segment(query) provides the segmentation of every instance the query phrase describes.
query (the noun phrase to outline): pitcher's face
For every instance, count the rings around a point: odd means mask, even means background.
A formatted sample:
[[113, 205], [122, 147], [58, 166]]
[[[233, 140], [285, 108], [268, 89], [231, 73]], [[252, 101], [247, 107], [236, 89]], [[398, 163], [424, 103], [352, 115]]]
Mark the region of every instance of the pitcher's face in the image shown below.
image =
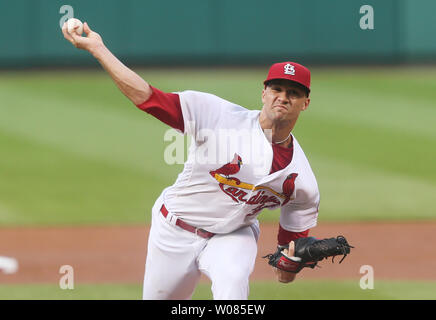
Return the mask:
[[268, 119], [274, 122], [289, 121], [295, 121], [298, 117], [300, 112], [307, 109], [310, 103], [310, 99], [304, 89], [290, 81], [284, 80], [279, 81], [272, 81], [272, 83], [268, 84], [262, 92], [263, 111]]

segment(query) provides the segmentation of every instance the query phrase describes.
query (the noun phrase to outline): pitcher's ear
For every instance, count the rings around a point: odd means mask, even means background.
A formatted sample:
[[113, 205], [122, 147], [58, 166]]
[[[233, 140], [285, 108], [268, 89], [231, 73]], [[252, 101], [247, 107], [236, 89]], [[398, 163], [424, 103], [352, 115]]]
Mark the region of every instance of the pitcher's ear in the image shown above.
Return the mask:
[[309, 106], [311, 100], [309, 99], [311, 98], [307, 98], [304, 105], [302, 109], [303, 111], [307, 109]]

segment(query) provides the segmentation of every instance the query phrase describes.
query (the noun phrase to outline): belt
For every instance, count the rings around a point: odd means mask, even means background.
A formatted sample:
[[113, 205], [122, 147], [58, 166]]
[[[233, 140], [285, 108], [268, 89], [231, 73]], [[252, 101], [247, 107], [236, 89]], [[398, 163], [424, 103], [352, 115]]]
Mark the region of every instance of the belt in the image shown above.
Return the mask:
[[[208, 239], [214, 236], [216, 234], [207, 231], [203, 229], [192, 226], [189, 224], [180, 219], [176, 219], [176, 225], [185, 230], [195, 234], [206, 239]], [[168, 211], [164, 205], [163, 204], [160, 210], [163, 216], [166, 218], [168, 214]]]

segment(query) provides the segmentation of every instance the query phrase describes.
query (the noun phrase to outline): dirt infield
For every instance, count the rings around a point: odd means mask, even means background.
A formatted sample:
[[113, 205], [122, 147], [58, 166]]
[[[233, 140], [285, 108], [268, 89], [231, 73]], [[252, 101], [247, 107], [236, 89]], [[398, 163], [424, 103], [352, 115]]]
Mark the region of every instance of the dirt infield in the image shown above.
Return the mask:
[[[14, 274], [5, 274], [0, 271], [0, 283], [58, 283], [62, 275], [58, 272], [62, 265], [71, 265], [74, 269], [75, 283], [142, 283], [148, 234], [148, 226], [112, 227], [71, 227], [49, 228], [0, 228], [0, 255], [17, 259], [19, 266], [18, 272]], [[393, 224], [383, 223], [373, 224], [369, 223], [351, 224], [324, 224], [311, 230], [311, 235], [318, 237], [330, 237], [339, 233], [343, 234], [355, 248], [342, 264], [338, 264], [340, 257], [336, 257], [334, 265], [329, 261], [320, 262], [321, 268], [304, 270], [300, 273], [299, 278], [336, 278], [359, 279], [363, 275], [359, 272], [362, 265], [372, 265], [376, 279], [403, 279], [436, 280], [436, 257], [433, 245], [436, 241], [436, 221], [427, 223], [399, 223]], [[274, 275], [271, 269], [261, 257], [275, 249], [277, 225], [262, 224], [259, 248], [255, 269], [251, 279], [274, 280]]]

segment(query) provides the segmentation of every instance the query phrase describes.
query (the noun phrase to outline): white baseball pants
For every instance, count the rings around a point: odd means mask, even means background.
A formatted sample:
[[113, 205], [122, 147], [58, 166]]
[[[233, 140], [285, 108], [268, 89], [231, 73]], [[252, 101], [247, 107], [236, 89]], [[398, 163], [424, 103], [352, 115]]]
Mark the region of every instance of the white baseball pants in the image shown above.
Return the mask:
[[160, 211], [162, 201], [157, 200], [152, 210], [152, 223], [149, 237], [143, 289], [143, 300], [154, 300], [175, 299], [179, 300], [190, 299], [202, 273], [206, 275], [212, 282], [212, 291], [214, 300], [244, 300], [248, 298], [249, 290], [249, 277], [253, 270], [257, 253], [257, 241], [259, 233], [258, 225], [245, 227], [228, 234], [218, 234], [209, 239], [205, 239], [170, 223], [168, 217], [164, 217]]

